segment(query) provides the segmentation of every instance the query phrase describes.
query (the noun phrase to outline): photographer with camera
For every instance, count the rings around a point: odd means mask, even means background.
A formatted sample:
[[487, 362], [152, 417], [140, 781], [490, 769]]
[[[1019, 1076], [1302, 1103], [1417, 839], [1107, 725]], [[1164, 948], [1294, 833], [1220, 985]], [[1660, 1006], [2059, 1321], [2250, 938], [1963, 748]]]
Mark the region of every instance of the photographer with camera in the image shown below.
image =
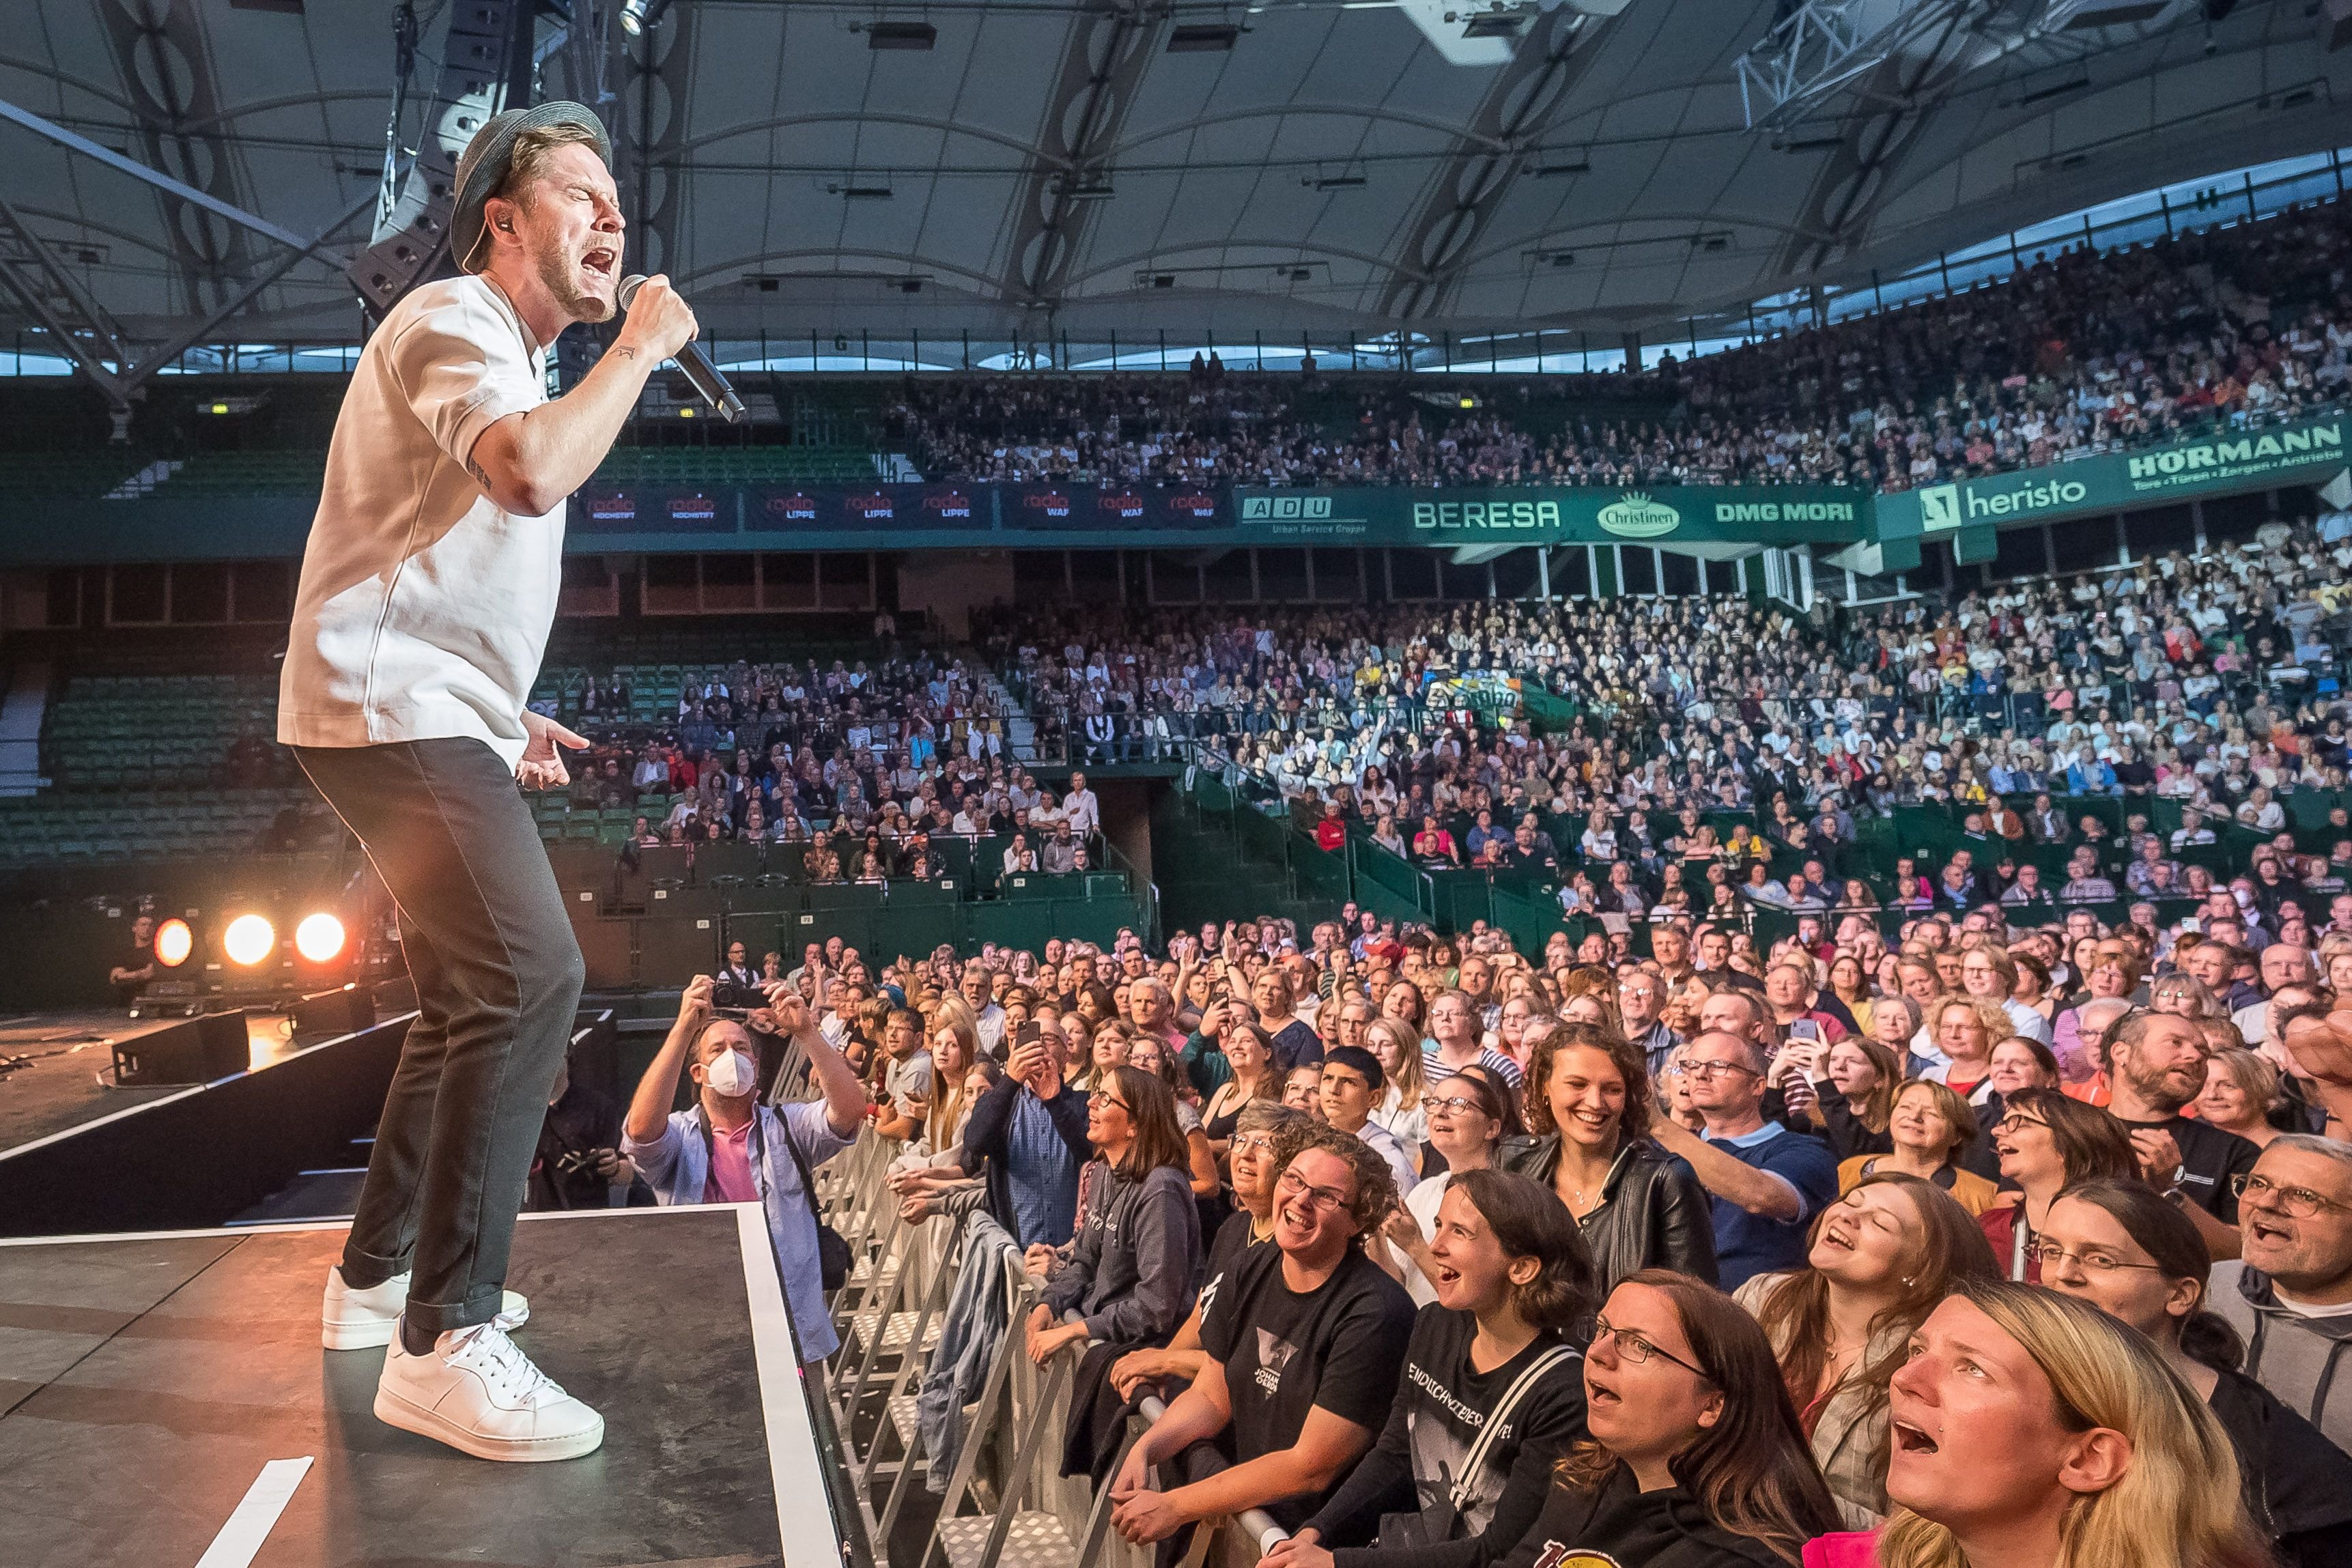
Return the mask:
[[646, 1201], [646, 1193], [636, 1187], [635, 1165], [621, 1153], [622, 1111], [611, 1098], [573, 1079], [568, 1059], [558, 1069], [527, 1185], [523, 1207], [531, 1212], [612, 1207], [617, 1191], [638, 1202]]
[[[623, 1130], [622, 1152], [635, 1162], [661, 1205], [757, 1202], [761, 1203], [803, 1356], [814, 1363], [832, 1354], [838, 1343], [823, 1294], [827, 1269], [846, 1270], [845, 1248], [821, 1227], [811, 1194], [812, 1171], [852, 1145], [865, 1110], [864, 1088], [839, 1051], [818, 1030], [807, 1000], [782, 981], [765, 988], [778, 1033], [801, 1046], [823, 1091], [821, 1099], [773, 1107], [758, 1103], [755, 1041], [743, 1022], [713, 1012], [714, 977], [704, 975], [685, 988], [677, 1020], [636, 1089]], [[691, 1108], [674, 1110], [681, 1070], [697, 1089]]]

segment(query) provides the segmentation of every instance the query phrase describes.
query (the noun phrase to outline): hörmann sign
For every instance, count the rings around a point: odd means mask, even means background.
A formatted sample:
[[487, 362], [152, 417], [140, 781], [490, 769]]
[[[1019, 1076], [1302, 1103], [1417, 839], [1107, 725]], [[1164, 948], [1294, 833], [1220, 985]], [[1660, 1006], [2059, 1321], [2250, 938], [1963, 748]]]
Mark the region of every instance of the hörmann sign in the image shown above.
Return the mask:
[[2347, 465], [2347, 426], [2352, 417], [2340, 413], [2268, 429], [2221, 433], [2158, 447], [2106, 454], [2046, 467], [1881, 495], [1875, 498], [1875, 533], [1883, 540], [2110, 512], [2273, 485], [2321, 482]]

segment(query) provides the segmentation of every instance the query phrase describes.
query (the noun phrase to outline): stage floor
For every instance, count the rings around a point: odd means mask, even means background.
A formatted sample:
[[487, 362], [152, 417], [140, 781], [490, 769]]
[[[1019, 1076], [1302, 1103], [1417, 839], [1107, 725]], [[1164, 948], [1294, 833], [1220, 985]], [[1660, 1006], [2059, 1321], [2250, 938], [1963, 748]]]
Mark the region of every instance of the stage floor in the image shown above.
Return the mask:
[[516, 1231], [509, 1285], [529, 1296], [533, 1315], [515, 1336], [543, 1369], [605, 1415], [607, 1440], [594, 1456], [552, 1464], [488, 1464], [376, 1421], [370, 1410], [383, 1352], [324, 1352], [317, 1341], [320, 1285], [341, 1243], [341, 1226], [0, 1242], [0, 1516], [8, 1521], [0, 1560], [58, 1568], [197, 1563], [271, 1460], [313, 1459], [250, 1562], [263, 1568], [419, 1568], [425, 1564], [709, 1568], [841, 1568], [838, 1546], [776, 1273], [754, 1205], [526, 1217]]
[[[0, 1152], [70, 1130], [107, 1114], [189, 1092], [184, 1085], [117, 1089], [101, 1083], [98, 1076], [112, 1068], [112, 1045], [184, 1021], [179, 1019], [130, 1019], [119, 1009], [0, 1015], [0, 1058], [30, 1058], [26, 1067], [0, 1074]], [[268, 1066], [297, 1050], [288, 1036], [286, 1014], [247, 1011], [252, 1068]]]

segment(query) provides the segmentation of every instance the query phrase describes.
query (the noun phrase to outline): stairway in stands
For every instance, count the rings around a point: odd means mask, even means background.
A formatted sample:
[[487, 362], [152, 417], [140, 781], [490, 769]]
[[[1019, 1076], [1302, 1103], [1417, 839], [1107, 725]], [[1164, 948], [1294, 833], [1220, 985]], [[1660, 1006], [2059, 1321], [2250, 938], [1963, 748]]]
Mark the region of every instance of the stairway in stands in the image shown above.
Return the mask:
[[977, 677], [977, 684], [982, 693], [992, 696], [1005, 715], [1006, 745], [1012, 759], [1034, 764], [1034, 723], [1025, 708], [1002, 681], [977, 648], [961, 644], [954, 653]]
[[1239, 853], [1231, 836], [1211, 819], [1206, 825], [1197, 820], [1181, 789], [1171, 789], [1155, 805], [1151, 823], [1153, 874], [1160, 894], [1163, 931], [1196, 930], [1201, 924], [1275, 915], [1297, 921], [1303, 938], [1318, 921], [1335, 917], [1339, 911], [1323, 903], [1294, 897], [1284, 867]]

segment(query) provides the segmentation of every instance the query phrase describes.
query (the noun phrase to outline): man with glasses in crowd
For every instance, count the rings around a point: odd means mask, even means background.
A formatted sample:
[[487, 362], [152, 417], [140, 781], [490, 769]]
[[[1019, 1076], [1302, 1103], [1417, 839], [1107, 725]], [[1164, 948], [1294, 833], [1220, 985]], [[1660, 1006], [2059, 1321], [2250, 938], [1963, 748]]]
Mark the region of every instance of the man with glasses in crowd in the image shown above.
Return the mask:
[[2283, 1134], [2264, 1147], [2252, 1170], [2235, 1178], [2243, 1256], [2213, 1268], [2205, 1303], [2234, 1327], [2247, 1345], [2244, 1370], [2342, 1448], [2352, 1450], [2352, 1145], [2307, 1134]]
[[1801, 1267], [1806, 1254], [1806, 1231], [1813, 1216], [1838, 1196], [1837, 1159], [1823, 1141], [1796, 1134], [1760, 1114], [1766, 1085], [1764, 1054], [1748, 1035], [1707, 1029], [1683, 1048], [1680, 1063], [1691, 1105], [1704, 1120], [1704, 1133], [1695, 1134], [1669, 1118], [1654, 1120], [1651, 1133], [1661, 1147], [1686, 1161], [1713, 1197], [1713, 1215], [1721, 1287], [1731, 1291], [1753, 1276]]

